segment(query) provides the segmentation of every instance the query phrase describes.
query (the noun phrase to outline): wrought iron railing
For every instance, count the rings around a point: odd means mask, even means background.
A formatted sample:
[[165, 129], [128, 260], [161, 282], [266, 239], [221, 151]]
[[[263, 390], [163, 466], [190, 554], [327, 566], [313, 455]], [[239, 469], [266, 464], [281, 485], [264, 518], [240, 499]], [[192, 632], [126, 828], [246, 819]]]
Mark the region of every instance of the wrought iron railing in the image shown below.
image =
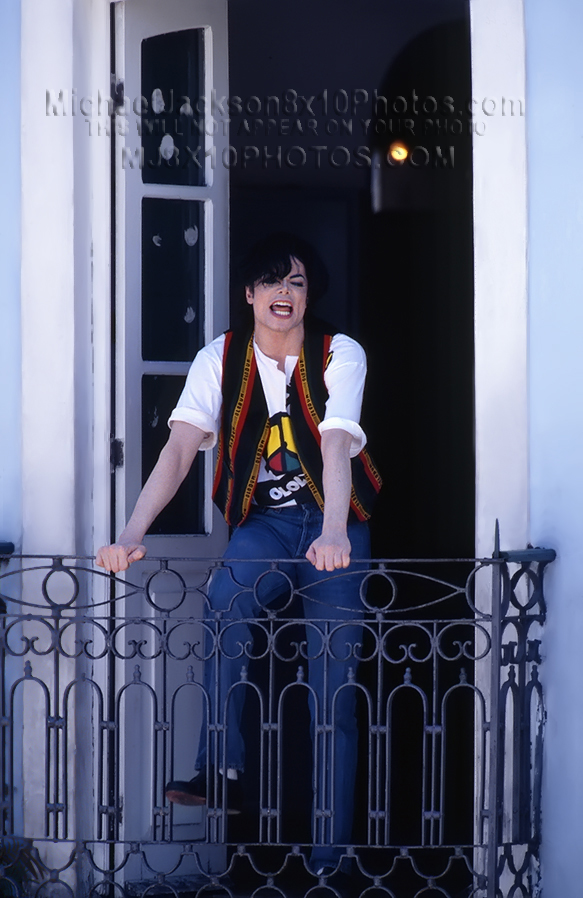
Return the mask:
[[[305, 620], [298, 611], [299, 594], [276, 560], [265, 577], [279, 577], [284, 588], [278, 607], [261, 608], [259, 587], [238, 589], [258, 602], [249, 619], [233, 621], [228, 611], [209, 607], [209, 579], [228, 563], [215, 559], [152, 559], [116, 579], [95, 568], [89, 557], [14, 557], [0, 569], [2, 675], [1, 748], [3, 840], [0, 844], [0, 894], [97, 896], [204, 895], [295, 895], [484, 896], [533, 896], [537, 888], [544, 705], [539, 675], [541, 633], [545, 615], [542, 580], [553, 551], [531, 549], [472, 560], [375, 560], [358, 576], [359, 608], [349, 619], [331, 606], [324, 618]], [[312, 847], [335, 844], [339, 778], [345, 776], [336, 716], [341, 692], [356, 696], [358, 755], [352, 837], [337, 848], [337, 867], [319, 874], [309, 866]], [[204, 720], [206, 750], [213, 763], [206, 806], [184, 808], [165, 799], [165, 783], [193, 776], [199, 729]], [[229, 703], [236, 692], [246, 695], [243, 713], [247, 760], [240, 782], [239, 814], [228, 814]], [[223, 698], [220, 683], [226, 656], [239, 672]], [[341, 663], [344, 680], [332, 689], [326, 678]], [[311, 683], [316, 664], [320, 666], [320, 687]]]

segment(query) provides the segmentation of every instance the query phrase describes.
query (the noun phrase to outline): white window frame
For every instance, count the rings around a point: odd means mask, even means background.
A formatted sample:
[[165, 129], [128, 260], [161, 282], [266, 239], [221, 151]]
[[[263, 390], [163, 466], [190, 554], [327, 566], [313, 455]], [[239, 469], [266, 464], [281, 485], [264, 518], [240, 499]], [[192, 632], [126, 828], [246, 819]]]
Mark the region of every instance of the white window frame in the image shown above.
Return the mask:
[[[205, 343], [227, 328], [228, 322], [228, 171], [223, 164], [223, 151], [228, 145], [228, 129], [221, 124], [213, 135], [212, 120], [207, 115], [205, 133], [205, 185], [198, 187], [143, 184], [138, 168], [130, 169], [126, 153], [133, 155], [140, 144], [132, 106], [135, 97], [140, 97], [140, 42], [149, 36], [196, 27], [204, 27], [205, 79], [204, 91], [208, 110], [213, 90], [220, 97], [228, 95], [226, 1], [198, 0], [194, 3], [183, 0], [124, 0], [116, 4], [116, 79], [123, 81], [126, 105], [130, 107], [128, 134], [116, 139], [116, 279], [117, 291], [116, 314], [116, 411], [115, 436], [124, 444], [125, 464], [116, 470], [116, 534], [123, 529], [141, 488], [141, 438], [133, 435], [141, 434], [140, 383], [142, 374], [186, 374], [190, 363], [142, 362], [139, 336], [141, 291], [140, 270], [141, 234], [140, 213], [142, 197], [162, 197], [201, 201], [204, 205], [204, 233]], [[149, 553], [155, 555], [220, 555], [226, 543], [226, 528], [218, 511], [212, 504], [213, 456], [207, 452], [204, 459], [205, 483], [204, 535], [192, 537], [171, 535], [145, 537]]]
[[[228, 327], [229, 270], [228, 243], [228, 170], [223, 164], [223, 151], [228, 145], [228, 127], [212, 128], [212, 119], [207, 115], [204, 143], [206, 166], [204, 186], [172, 186], [143, 184], [139, 169], [122, 165], [125, 146], [134, 158], [141, 145], [135, 122], [133, 100], [141, 94], [140, 60], [142, 40], [155, 35], [195, 28], [204, 28], [204, 93], [208, 110], [212, 91], [220, 97], [228, 96], [227, 0], [123, 0], [115, 3], [115, 33], [116, 81], [122, 81], [130, 106], [128, 133], [116, 139], [115, 178], [116, 234], [116, 419], [115, 436], [124, 443], [125, 464], [116, 470], [116, 534], [123, 529], [141, 488], [141, 379], [143, 374], [187, 374], [189, 363], [141, 361], [141, 207], [144, 196], [197, 201], [204, 203], [204, 338], [206, 343]], [[205, 452], [205, 535], [146, 536], [147, 558], [128, 572], [129, 581], [145, 583], [147, 576], [159, 568], [152, 556], [176, 556], [193, 559], [221, 556], [228, 539], [227, 525], [211, 501], [214, 453]], [[143, 714], [130, 703], [124, 711], [133, 719], [128, 733], [138, 734], [137, 742], [121, 742], [121, 778], [123, 786], [136, 775], [144, 778], [143, 806], [124, 809], [123, 837], [133, 839], [151, 831], [152, 813], [149, 791], [153, 743], [148, 712]], [[200, 838], [204, 831], [204, 813], [185, 815], [174, 808], [173, 833], [185, 839]], [[191, 777], [197, 748], [195, 737], [176, 742], [174, 776]], [[172, 564], [191, 586], [199, 583], [207, 561]], [[141, 661], [143, 681], [149, 683], [161, 700], [160, 664]], [[184, 614], [202, 615], [202, 597], [194, 592], [187, 597]], [[184, 681], [187, 661], [183, 668], [175, 664], [168, 674], [169, 691]], [[118, 684], [131, 683], [132, 662], [118, 661]], [[124, 878], [132, 879], [147, 875], [137, 860], [124, 868]], [[136, 606], [122, 600], [116, 603], [120, 613], [136, 614]], [[202, 663], [190, 659], [199, 682], [202, 675]], [[146, 617], [155, 612], [143, 601], [139, 614]], [[200, 723], [195, 712], [188, 732], [197, 730]], [[223, 863], [208, 850], [208, 864]], [[165, 590], [165, 580], [156, 580], [156, 589]], [[176, 589], [175, 579], [170, 581], [169, 589]], [[151, 641], [152, 630], [143, 635]], [[140, 792], [130, 786], [133, 795]]]

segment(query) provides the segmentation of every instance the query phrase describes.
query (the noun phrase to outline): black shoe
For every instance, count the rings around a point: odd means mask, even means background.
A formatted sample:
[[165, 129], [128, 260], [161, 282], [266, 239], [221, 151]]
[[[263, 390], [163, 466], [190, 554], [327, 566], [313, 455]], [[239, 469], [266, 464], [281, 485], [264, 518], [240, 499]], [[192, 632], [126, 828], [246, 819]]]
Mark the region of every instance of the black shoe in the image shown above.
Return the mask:
[[343, 858], [334, 865], [333, 861], [310, 865], [310, 872], [319, 878], [318, 886], [312, 886], [315, 893], [322, 886], [329, 889], [333, 889], [335, 893], [343, 898], [359, 898], [372, 884], [371, 880], [364, 877], [355, 869], [353, 861], [347, 858]]
[[[199, 806], [207, 804], [207, 770], [203, 769], [190, 781], [175, 780], [167, 784], [165, 790], [166, 797], [170, 802], [190, 806]], [[223, 807], [223, 781], [227, 782], [227, 814], [240, 814], [242, 802], [241, 787], [239, 780], [232, 780], [224, 777], [220, 774], [217, 779], [216, 807]], [[212, 785], [213, 772], [211, 768], [209, 780]]]
[[314, 875], [320, 877], [329, 877], [334, 874], [338, 867], [336, 866], [325, 864], [313, 870]]

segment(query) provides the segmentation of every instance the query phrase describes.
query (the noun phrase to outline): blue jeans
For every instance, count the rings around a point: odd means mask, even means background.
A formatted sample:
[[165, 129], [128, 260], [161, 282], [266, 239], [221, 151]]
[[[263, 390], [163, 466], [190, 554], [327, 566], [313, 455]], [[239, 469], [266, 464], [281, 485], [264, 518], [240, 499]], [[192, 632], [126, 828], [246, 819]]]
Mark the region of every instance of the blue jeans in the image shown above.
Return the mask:
[[[245, 750], [240, 727], [246, 688], [237, 687], [253, 643], [253, 619], [275, 605], [281, 618], [286, 619], [286, 596], [292, 588], [301, 597], [306, 628], [308, 680], [311, 695], [310, 706], [312, 739], [314, 755], [317, 818], [312, 865], [330, 862], [340, 855], [329, 846], [350, 844], [352, 826], [358, 737], [355, 714], [356, 688], [349, 684], [350, 669], [356, 674], [363, 634], [360, 620], [364, 607], [359, 594], [366, 562], [332, 572], [318, 571], [309, 563], [280, 564], [274, 572], [269, 559], [302, 559], [313, 540], [321, 535], [323, 516], [316, 503], [280, 509], [254, 507], [245, 522], [235, 531], [224, 555], [225, 566], [214, 573], [209, 588], [209, 606], [206, 611], [207, 627], [220, 630], [218, 667], [215, 661], [216, 647], [205, 667], [205, 681], [212, 719], [227, 726], [221, 751], [215, 743], [214, 758], [222, 765], [243, 771]], [[367, 523], [349, 522], [348, 531], [354, 559], [370, 559], [370, 541]], [[196, 769], [206, 768], [209, 737], [207, 726], [202, 729]], [[306, 657], [301, 657], [296, 664], [306, 666]], [[219, 625], [216, 612], [222, 612]]]

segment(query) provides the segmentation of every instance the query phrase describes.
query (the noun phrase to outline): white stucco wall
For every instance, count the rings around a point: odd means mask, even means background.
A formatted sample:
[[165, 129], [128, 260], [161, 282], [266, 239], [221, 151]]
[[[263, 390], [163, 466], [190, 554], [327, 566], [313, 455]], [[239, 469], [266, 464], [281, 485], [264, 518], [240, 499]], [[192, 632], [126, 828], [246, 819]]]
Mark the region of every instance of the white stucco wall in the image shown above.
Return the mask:
[[581, 894], [580, 858], [583, 847], [583, 691], [581, 687], [580, 659], [583, 640], [583, 581], [581, 563], [583, 552], [583, 305], [583, 181], [580, 168], [583, 151], [582, 103], [583, 97], [583, 62], [580, 45], [583, 32], [583, 7], [578, 0], [557, 0], [552, 5], [539, 0], [527, 0], [525, 7], [527, 58], [529, 226], [529, 359], [531, 542], [554, 547], [559, 553], [547, 579], [548, 620], [544, 642], [544, 675], [548, 716], [546, 738], [543, 807], [543, 882], [545, 898], [573, 898]]
[[[22, 339], [22, 487], [23, 551], [30, 553], [69, 552], [86, 553], [92, 549], [94, 526], [99, 530], [102, 541], [107, 534], [109, 459], [109, 359], [110, 247], [109, 243], [110, 143], [105, 133], [91, 136], [80, 100], [109, 92], [109, 3], [66, 0], [22, 0], [22, 127], [22, 178], [21, 201], [22, 228], [21, 303]], [[51, 91], [50, 112], [47, 116], [47, 91]]]
[[0, 379], [1, 389], [0, 412], [0, 541], [14, 542], [18, 547], [21, 541], [22, 519], [21, 488], [20, 341], [20, 2], [0, 3], [0, 82], [3, 86], [2, 141], [3, 174], [0, 180], [0, 317]]
[[472, 95], [475, 110], [487, 109], [484, 134], [473, 138], [475, 289], [476, 555], [491, 556], [496, 519], [500, 522], [502, 548], [515, 549], [526, 546], [528, 531], [527, 359], [527, 314], [525, 116], [520, 114], [519, 105], [525, 98], [523, 0], [471, 0], [472, 64]]
[[[22, 227], [19, 253], [22, 379], [19, 399], [22, 409], [22, 548], [24, 553], [87, 553], [92, 548], [93, 530], [107, 531], [109, 407], [109, 236], [110, 150], [107, 136], [90, 138], [79, 99], [109, 90], [109, 3], [105, 0], [22, 0], [21, 107], [22, 182], [19, 187]], [[41, 762], [45, 711], [40, 693], [29, 690], [22, 703], [22, 771], [27, 798], [23, 808], [21, 828], [25, 834], [39, 835], [44, 809], [44, 770]], [[92, 738], [90, 695], [70, 717], [70, 752], [68, 756], [70, 839], [75, 837], [76, 827], [91, 834], [94, 801], [91, 788]], [[66, 863], [72, 845], [43, 847], [43, 856], [50, 867]], [[47, 656], [33, 660], [33, 674], [50, 684], [54, 660]], [[74, 660], [61, 658], [60, 673], [63, 683], [88, 670]], [[40, 583], [29, 575], [23, 578], [23, 598], [37, 603]], [[63, 104], [57, 102], [57, 115], [47, 114], [47, 90], [56, 99], [63, 90]], [[62, 696], [52, 694], [53, 707], [61, 714]], [[74, 871], [65, 874], [74, 885]]]
[[22, 0], [22, 318], [23, 512], [24, 552], [74, 552], [75, 463], [74, 452], [74, 354], [73, 185], [73, 117], [48, 118], [45, 113], [47, 89], [73, 84], [72, 0]]

